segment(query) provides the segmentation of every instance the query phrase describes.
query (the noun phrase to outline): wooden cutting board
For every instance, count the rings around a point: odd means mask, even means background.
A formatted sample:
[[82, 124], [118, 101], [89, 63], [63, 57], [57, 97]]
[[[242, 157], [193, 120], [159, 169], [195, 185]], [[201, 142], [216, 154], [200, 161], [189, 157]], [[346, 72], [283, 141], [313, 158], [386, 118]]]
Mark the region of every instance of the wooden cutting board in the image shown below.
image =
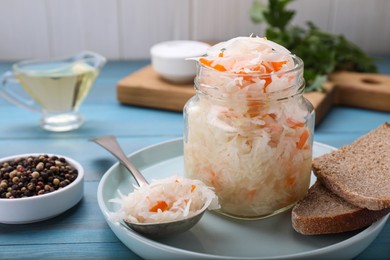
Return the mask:
[[[321, 93], [315, 92], [303, 94], [313, 105], [316, 111], [316, 123], [317, 125], [334, 104], [352, 106], [390, 112], [390, 76], [378, 74], [367, 74], [347, 72], [333, 73], [329, 78], [331, 80], [324, 85], [325, 92]], [[117, 89], [117, 99], [123, 104], [133, 105], [175, 111], [182, 111], [185, 104], [195, 93], [193, 83], [183, 84], [173, 84], [163, 79], [155, 73], [150, 64], [136, 72], [124, 78], [118, 82]]]

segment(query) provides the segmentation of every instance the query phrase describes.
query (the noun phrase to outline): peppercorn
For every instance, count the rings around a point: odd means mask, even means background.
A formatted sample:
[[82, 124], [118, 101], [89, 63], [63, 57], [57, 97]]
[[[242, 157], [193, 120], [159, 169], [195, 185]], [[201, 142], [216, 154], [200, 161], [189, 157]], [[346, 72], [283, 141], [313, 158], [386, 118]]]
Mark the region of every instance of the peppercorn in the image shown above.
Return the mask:
[[9, 177], [12, 179], [13, 178], [17, 175], [17, 171], [13, 170], [13, 171], [9, 173]]
[[58, 186], [60, 182], [61, 181], [57, 178], [53, 179], [53, 184], [56, 186]]
[[50, 156], [43, 154], [38, 156], [30, 156], [26, 158], [18, 158], [0, 163], [0, 199], [10, 199], [42, 195], [65, 187], [74, 181], [78, 175], [78, 171], [66, 161], [64, 157]]
[[36, 185], [32, 183], [29, 183], [27, 187], [27, 189], [31, 191], [35, 190]]
[[4, 189], [6, 189], [8, 186], [7, 181], [3, 180], [2, 180], [0, 184], [0, 187]]
[[42, 171], [44, 168], [44, 164], [41, 162], [40, 161], [36, 167], [37, 171]]
[[22, 165], [18, 165], [16, 169], [18, 172], [23, 172], [24, 170], [24, 169]]
[[47, 179], [48, 175], [48, 173], [43, 171], [40, 173], [41, 178], [43, 179]]
[[38, 179], [40, 175], [39, 172], [35, 171], [31, 174], [32, 178], [37, 179]]
[[53, 173], [58, 173], [59, 171], [59, 167], [55, 166], [51, 166], [50, 169]]

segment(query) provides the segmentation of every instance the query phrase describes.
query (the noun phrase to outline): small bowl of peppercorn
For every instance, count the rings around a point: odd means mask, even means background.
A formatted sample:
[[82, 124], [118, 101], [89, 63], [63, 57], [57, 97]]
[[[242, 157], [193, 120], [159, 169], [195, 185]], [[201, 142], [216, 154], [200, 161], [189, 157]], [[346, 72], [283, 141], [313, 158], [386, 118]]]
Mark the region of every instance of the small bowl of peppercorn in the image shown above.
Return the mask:
[[37, 222], [57, 216], [77, 204], [83, 196], [83, 186], [84, 172], [83, 168], [79, 163], [72, 159], [61, 155], [49, 154], [23, 154], [2, 158], [0, 160], [0, 223], [9, 224], [21, 224]]

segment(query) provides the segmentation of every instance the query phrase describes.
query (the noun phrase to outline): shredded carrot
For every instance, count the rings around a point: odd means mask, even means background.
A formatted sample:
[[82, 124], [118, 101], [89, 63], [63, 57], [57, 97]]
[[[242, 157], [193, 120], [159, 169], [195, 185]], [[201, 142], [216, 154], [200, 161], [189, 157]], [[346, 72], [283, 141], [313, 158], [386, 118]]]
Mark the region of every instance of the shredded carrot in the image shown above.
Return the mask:
[[252, 76], [244, 76], [243, 79], [247, 81], [250, 81], [252, 83], [256, 82], [254, 81]]
[[274, 61], [268, 62], [262, 62], [261, 65], [263, 65], [265, 68], [267, 73], [276, 72], [280, 70], [283, 66], [283, 65], [287, 63], [287, 60], [283, 60], [285, 61], [273, 62]]
[[263, 91], [264, 89], [264, 93], [267, 93], [267, 88], [268, 86], [272, 81], [271, 77], [267, 76], [268, 77], [261, 77], [262, 80], [265, 80], [264, 86]]
[[[281, 69], [283, 65], [287, 63], [287, 61], [281, 61], [277, 62], [262, 62], [261, 65], [263, 66], [257, 65], [250, 69], [255, 72], [259, 72], [264, 68], [266, 73], [276, 72], [280, 70]], [[217, 64], [213, 65], [214, 60], [208, 60], [204, 58], [200, 58], [199, 61], [204, 65], [208, 67], [210, 67], [216, 70], [221, 72], [225, 72], [226, 68], [222, 65], [221, 64]], [[264, 86], [264, 93], [267, 93], [267, 88], [268, 86], [272, 81], [271, 77], [267, 76], [268, 77], [261, 77], [259, 78], [265, 81]], [[243, 76], [243, 80], [251, 82], [254, 83], [253, 77], [248, 75], [249, 76]], [[220, 52], [218, 56], [219, 57], [223, 57], [223, 52]], [[240, 74], [246, 74], [245, 72], [241, 71], [237, 73]]]
[[213, 67], [216, 71], [217, 70], [222, 72], [226, 71], [226, 69], [223, 65], [217, 64]]
[[168, 209], [168, 204], [164, 201], [158, 201], [156, 204], [149, 209], [149, 212], [158, 212], [158, 210], [164, 211]]
[[[261, 112], [263, 106], [261, 102], [257, 101], [248, 101], [247, 107], [248, 106], [247, 114], [248, 114], [250, 118], [253, 118], [258, 116], [262, 113]], [[247, 97], [250, 98], [250, 96]]]
[[253, 108], [249, 108], [247, 111], [247, 115], [248, 114], [250, 118], [254, 118], [258, 116], [259, 114], [260, 116], [260, 111], [259, 113], [258, 109], [256, 109], [252, 107]]
[[290, 118], [286, 118], [288, 119], [286, 121], [289, 127], [294, 129], [305, 126], [305, 123], [303, 122], [296, 121]]
[[213, 67], [210, 65], [214, 62], [211, 60], [209, 60], [202, 58], [201, 57], [199, 61], [204, 65], [209, 67]]
[[301, 135], [298, 142], [297, 143], [297, 148], [300, 149], [304, 148], [306, 142], [309, 136], [309, 132], [305, 129], [303, 133]]
[[197, 185], [191, 185], [191, 192], [193, 192], [195, 190], [196, 186]]
[[[276, 72], [280, 70], [285, 63], [287, 63], [287, 61], [282, 61], [278, 62], [272, 62], [266, 63], [268, 62], [262, 62], [261, 65], [265, 68], [265, 72], [267, 73]], [[268, 85], [272, 82], [272, 78], [269, 76], [265, 77], [260, 77], [260, 79], [265, 80], [264, 87], [264, 93], [267, 93], [267, 89]], [[260, 70], [260, 66], [259, 69], [257, 70]]]
[[287, 178], [285, 182], [286, 186], [290, 186], [294, 185], [296, 181], [295, 177], [291, 176]]
[[253, 83], [256, 81], [253, 81], [252, 76], [247, 76], [244, 74], [248, 74], [247, 73], [243, 71], [239, 71], [237, 74], [241, 75], [245, 75], [243, 77], [243, 78], [245, 81], [249, 81]]
[[[272, 62], [266, 63], [268, 62], [262, 62], [261, 64], [265, 69], [266, 73], [276, 72], [280, 70], [282, 67], [287, 61], [282, 61], [278, 62]], [[262, 80], [265, 80], [264, 87], [264, 93], [267, 93], [267, 89], [268, 85], [272, 82], [272, 80], [270, 76], [266, 76], [268, 77], [261, 77]]]
[[261, 65], [263, 65], [265, 69], [266, 73], [270, 73], [273, 72], [273, 67], [269, 66], [266, 62], [262, 62]]
[[251, 69], [254, 71], [260, 71], [261, 70], [261, 66], [257, 65]]
[[272, 113], [268, 113], [270, 114], [265, 114], [264, 117], [268, 117], [267, 116], [272, 118], [272, 119], [276, 120], [277, 117], [276, 114]]
[[210, 181], [211, 187], [212, 185], [215, 189], [219, 189], [221, 186], [219, 182], [217, 174], [215, 173], [213, 169], [211, 169], [208, 171], [210, 174]]
[[247, 193], [247, 197], [250, 199], [253, 199], [256, 194], [256, 189], [254, 189], [252, 190]]
[[254, 100], [249, 100], [253, 98], [252, 97], [251, 95], [247, 95], [248, 99], [249, 99], [248, 102], [248, 107], [257, 107], [261, 106], [262, 103], [258, 101]]
[[278, 71], [283, 67], [283, 65], [287, 63], [287, 60], [283, 61], [277, 62], [270, 62], [273, 68], [273, 70], [277, 72]]
[[282, 127], [277, 124], [271, 124], [266, 126], [274, 132], [278, 133], [282, 131], [283, 129]]
[[214, 60], [209, 60], [202, 58], [201, 57], [199, 61], [204, 65], [212, 68], [218, 71], [219, 71], [223, 72], [227, 70], [226, 69], [223, 65], [219, 64], [214, 65], [214, 66], [212, 65], [213, 61]]

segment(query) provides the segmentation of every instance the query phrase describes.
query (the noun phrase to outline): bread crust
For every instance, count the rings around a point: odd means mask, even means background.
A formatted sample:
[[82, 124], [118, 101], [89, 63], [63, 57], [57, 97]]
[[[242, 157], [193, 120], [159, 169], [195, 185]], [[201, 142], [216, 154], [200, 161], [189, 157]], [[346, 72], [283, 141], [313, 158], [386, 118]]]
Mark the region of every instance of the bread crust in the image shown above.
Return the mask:
[[386, 123], [358, 139], [353, 143], [329, 154], [324, 155], [314, 159], [312, 164], [313, 172], [322, 183], [330, 190], [352, 204], [362, 208], [366, 208], [370, 210], [382, 210], [390, 207], [390, 124]]
[[390, 212], [390, 208], [377, 211], [373, 211], [366, 209], [357, 207], [347, 202], [330, 191], [317, 181], [310, 189], [306, 197], [298, 202], [292, 211], [292, 225], [295, 230], [300, 233], [306, 235], [332, 234], [346, 232], [360, 229], [370, 225]]

